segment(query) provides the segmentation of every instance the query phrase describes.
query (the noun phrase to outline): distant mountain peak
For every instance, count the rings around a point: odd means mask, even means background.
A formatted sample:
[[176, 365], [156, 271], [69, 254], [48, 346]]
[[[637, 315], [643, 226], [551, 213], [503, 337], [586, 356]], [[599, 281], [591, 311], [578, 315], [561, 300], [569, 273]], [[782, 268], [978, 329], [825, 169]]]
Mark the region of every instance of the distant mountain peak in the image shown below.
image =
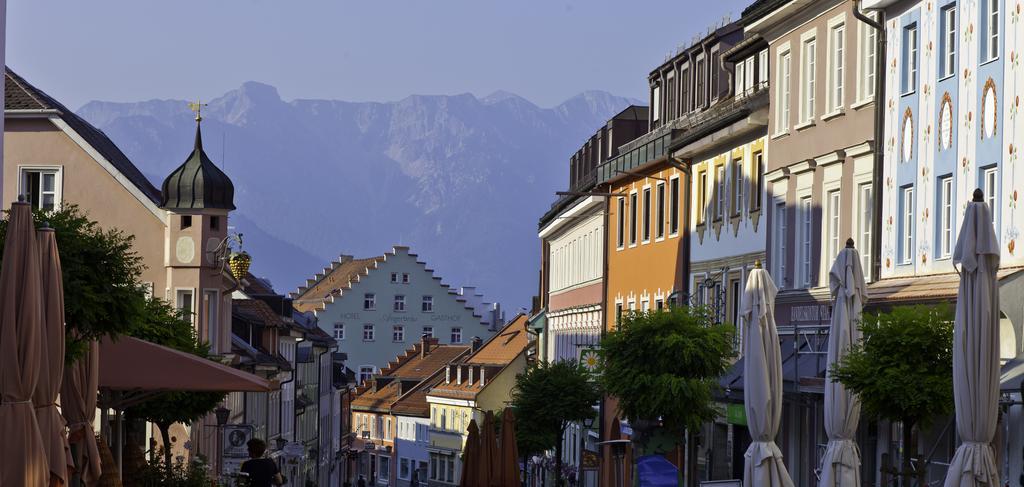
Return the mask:
[[[247, 229], [247, 250], [255, 255], [262, 274], [288, 289], [330, 258], [338, 247], [351, 248], [353, 253], [376, 255], [398, 239], [417, 247], [426, 260], [459, 283], [485, 288], [509, 310], [526, 303], [533, 292], [537, 262], [536, 221], [566, 182], [568, 158], [599, 126], [634, 101], [599, 91], [584, 92], [552, 107], [541, 107], [514, 93], [499, 90], [481, 99], [469, 93], [446, 95], [413, 95], [391, 103], [312, 99], [282, 100], [276, 87], [251, 80], [211, 101], [204, 137], [217, 162], [226, 163], [236, 189], [236, 221]], [[130, 103], [88, 103], [78, 113], [104, 130], [147, 175], [165, 175], [178, 166], [195, 130], [184, 100], [153, 100]]]
[[498, 90], [480, 99], [482, 103], [490, 105], [510, 100], [534, 105], [532, 102], [517, 94], [503, 90]]

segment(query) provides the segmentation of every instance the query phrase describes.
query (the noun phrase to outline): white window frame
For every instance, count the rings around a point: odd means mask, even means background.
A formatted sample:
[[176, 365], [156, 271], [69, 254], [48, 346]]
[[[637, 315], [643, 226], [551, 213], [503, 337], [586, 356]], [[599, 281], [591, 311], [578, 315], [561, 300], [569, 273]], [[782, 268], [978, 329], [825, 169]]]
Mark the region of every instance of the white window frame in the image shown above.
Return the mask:
[[459, 344], [463, 343], [463, 335], [461, 327], [452, 327], [450, 332], [451, 344]]
[[997, 197], [999, 193], [999, 177], [998, 166], [991, 166], [983, 169], [982, 190], [983, 188], [985, 201], [988, 205], [992, 216], [994, 228], [998, 231], [999, 213], [998, 201]]
[[421, 337], [425, 336], [429, 338], [433, 338], [434, 336], [434, 327], [431, 325], [424, 325], [422, 328], [421, 333]]
[[769, 75], [769, 52], [767, 48], [758, 53], [758, 85], [765, 85], [768, 83]]
[[190, 315], [182, 318], [194, 325], [196, 324], [196, 318], [198, 314], [196, 298], [197, 293], [195, 288], [177, 287], [179, 288], [175, 288], [175, 310], [181, 312], [183, 309], [183, 294], [186, 294], [191, 297], [188, 299], [190, 307], [189, 310]]
[[367, 323], [363, 324], [362, 331], [362, 341], [366, 342], [370, 342], [375, 341], [375, 325]]
[[[26, 187], [26, 179], [27, 173], [35, 172], [40, 174], [39, 187], [32, 192], [38, 191], [40, 204], [33, 207], [36, 209], [42, 209], [42, 205], [43, 197], [48, 194], [52, 194], [54, 203], [52, 211], [59, 211], [61, 207], [63, 192], [63, 165], [18, 165], [18, 195], [28, 195], [29, 191]], [[44, 191], [42, 187], [45, 174], [52, 174], [54, 178], [54, 189], [51, 191]]]
[[744, 171], [744, 156], [733, 159], [731, 166], [732, 174], [732, 194], [733, 216], [740, 216], [743, 212], [744, 194], [743, 189], [745, 176]]
[[395, 295], [393, 303], [393, 311], [398, 312], [406, 312], [405, 299], [405, 295]]
[[776, 92], [776, 118], [775, 131], [776, 135], [781, 135], [789, 132], [791, 121], [792, 89], [792, 53], [788, 42], [783, 47], [779, 49], [777, 56], [778, 71], [777, 76], [778, 76]]
[[745, 91], [749, 93], [753, 91], [755, 87], [755, 61], [754, 56], [750, 56], [743, 61], [745, 68], [745, 76], [744, 83]]
[[[376, 367], [372, 365], [361, 365], [358, 369], [358, 379], [360, 384], [364, 384], [366, 380], [370, 380], [376, 372]], [[367, 423], [365, 415], [361, 415], [361, 419], [360, 423], [362, 427], [357, 429], [367, 430]]]
[[372, 311], [376, 309], [376, 297], [375, 293], [364, 293], [364, 297], [363, 310]]
[[617, 228], [617, 235], [616, 246], [617, 250], [621, 250], [625, 247], [626, 237], [625, 233], [626, 231], [626, 218], [625, 211], [626, 201], [624, 197], [617, 197], [617, 216], [616, 220]]
[[817, 68], [817, 54], [816, 29], [801, 35], [800, 54], [800, 77], [801, 81], [800, 92], [800, 116], [801, 124], [810, 124], [815, 120], [816, 108]]
[[845, 98], [846, 57], [847, 41], [845, 15], [840, 15], [829, 21], [828, 30], [829, 34], [828, 47], [829, 56], [828, 63], [828, 84], [829, 88], [828, 105], [830, 114], [837, 114], [843, 110]]
[[868, 271], [871, 261], [873, 223], [874, 219], [873, 210], [874, 199], [873, 190], [873, 185], [869, 182], [863, 182], [858, 185], [858, 216], [859, 236], [858, 249], [862, 257], [862, 267], [866, 274], [870, 274]]
[[902, 264], [910, 264], [913, 262], [914, 252], [915, 215], [914, 210], [916, 203], [914, 197], [915, 189], [912, 185], [901, 188], [901, 198], [902, 202], [901, 215], [902, 223], [901, 248], [902, 252], [900, 256]]
[[941, 50], [939, 54], [941, 70], [939, 78], [942, 79], [953, 76], [956, 72], [957, 68], [956, 64], [957, 48], [957, 24], [957, 3], [953, 2], [945, 6], [940, 9], [940, 35], [942, 35]]
[[983, 13], [986, 24], [985, 38], [983, 46], [984, 54], [982, 58], [982, 63], [993, 61], [999, 58], [999, 38], [1001, 34], [1000, 29], [1000, 17], [1001, 13], [999, 4], [1003, 0], [983, 0], [984, 9]]
[[669, 178], [667, 201], [669, 206], [668, 217], [668, 222], [669, 228], [668, 233], [670, 238], [675, 237], [679, 235], [680, 221], [680, 202], [682, 189], [679, 175], [675, 175]]
[[903, 27], [902, 34], [904, 39], [903, 52], [903, 71], [901, 81], [905, 83], [901, 90], [902, 94], [906, 95], [914, 93], [916, 89], [919, 72], [919, 49], [918, 45], [920, 36], [918, 23], [915, 22]]
[[813, 237], [813, 205], [811, 195], [806, 195], [799, 198], [798, 214], [800, 245], [798, 252], [801, 257], [797, 260], [800, 264], [798, 286], [806, 288], [810, 288], [813, 274], [813, 266], [812, 261], [813, 249], [812, 245]]
[[939, 226], [939, 258], [950, 258], [953, 246], [953, 198], [955, 194], [952, 183], [953, 179], [952, 175], [947, 175], [939, 178]]
[[652, 224], [652, 189], [650, 185], [646, 185], [642, 187], [641, 196], [642, 213], [641, 216], [641, 242], [644, 244], [650, 243], [652, 234], [651, 230]]
[[405, 329], [404, 325], [393, 325], [392, 334], [392, 341], [397, 343], [401, 343], [405, 341]]
[[[859, 40], [858, 65], [858, 104], [864, 104], [872, 101], [875, 94], [876, 65], [877, 31], [872, 27], [862, 22], [858, 22]], [[873, 12], [865, 14], [870, 18], [875, 19], [877, 15]]]
[[826, 197], [827, 212], [828, 218], [827, 222], [828, 254], [829, 258], [828, 262], [832, 262], [836, 257], [841, 247], [840, 240], [840, 227], [841, 191], [837, 188], [827, 192]]
[[718, 189], [716, 195], [714, 213], [715, 216], [714, 221], [720, 221], [723, 219], [725, 212], [724, 206], [725, 207], [727, 200], [725, 194], [727, 190], [726, 172], [726, 168], [724, 164], [715, 164], [715, 181]]
[[655, 187], [654, 198], [657, 214], [655, 221], [655, 235], [656, 241], [660, 241], [664, 239], [667, 232], [666, 229], [667, 224], [666, 211], [666, 207], [668, 200], [667, 188], [665, 182], [658, 182]]
[[345, 324], [342, 322], [335, 322], [333, 325], [333, 337], [337, 340], [345, 340]]
[[221, 294], [219, 289], [205, 288], [203, 290], [201, 304], [205, 304], [206, 306], [202, 313], [205, 322], [206, 332], [206, 339], [215, 352], [219, 348], [218, 344], [220, 339], [220, 323], [221, 299]]
[[746, 66], [744, 61], [735, 62], [734, 72], [735, 70], [734, 76], [735, 86], [734, 90], [736, 96], [742, 96], [746, 94]]
[[652, 110], [651, 110], [653, 122], [658, 122], [660, 119], [661, 99], [660, 101], [661, 93], [661, 88], [659, 84], [654, 84], [652, 87]]
[[637, 247], [639, 235], [638, 218], [639, 195], [637, 190], [632, 190], [629, 195], [630, 200], [628, 205], [629, 209], [629, 219], [628, 223], [629, 227], [629, 248]]
[[424, 295], [422, 297], [421, 308], [421, 312], [428, 313], [433, 313], [433, 295]]
[[697, 209], [697, 223], [700, 224], [705, 223], [709, 215], [707, 191], [708, 185], [708, 176], [709, 172], [707, 169], [703, 169], [698, 172], [697, 186], [698, 185], [696, 196], [698, 200]]
[[787, 219], [787, 205], [783, 199], [777, 198], [773, 203], [773, 209], [774, 213], [773, 220], [774, 227], [773, 232], [774, 247], [773, 252], [773, 264], [776, 284], [779, 289], [785, 288], [787, 252], [786, 244], [788, 236]]

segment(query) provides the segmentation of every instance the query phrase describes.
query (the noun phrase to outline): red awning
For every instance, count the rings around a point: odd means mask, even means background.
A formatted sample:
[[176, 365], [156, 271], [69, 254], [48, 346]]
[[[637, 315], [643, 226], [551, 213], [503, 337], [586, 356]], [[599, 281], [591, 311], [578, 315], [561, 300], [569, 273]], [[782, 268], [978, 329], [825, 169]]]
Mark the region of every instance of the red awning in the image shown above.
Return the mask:
[[278, 389], [276, 385], [258, 376], [220, 364], [204, 358], [135, 338], [122, 336], [115, 341], [105, 338], [100, 342], [99, 365], [99, 385], [100, 389], [127, 391], [141, 390], [148, 391], [210, 391], [233, 392], [265, 392]]

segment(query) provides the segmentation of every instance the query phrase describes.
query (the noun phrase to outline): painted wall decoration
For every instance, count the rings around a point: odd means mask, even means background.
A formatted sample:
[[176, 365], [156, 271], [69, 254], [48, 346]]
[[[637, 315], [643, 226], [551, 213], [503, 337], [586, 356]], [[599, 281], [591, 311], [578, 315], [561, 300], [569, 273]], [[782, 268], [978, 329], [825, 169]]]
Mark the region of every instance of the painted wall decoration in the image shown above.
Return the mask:
[[[938, 180], [952, 168], [954, 172], [954, 226], [959, 227], [962, 214], [973, 190], [980, 185], [981, 168], [997, 164], [1000, 181], [996, 184], [995, 212], [1000, 218], [997, 227], [1004, 265], [1024, 265], [1018, 242], [1024, 213], [1017, 212], [1023, 175], [1016, 174], [1024, 137], [1024, 127], [1019, 126], [1021, 88], [1024, 84], [1024, 72], [1021, 68], [1021, 40], [1024, 35], [1024, 24], [1021, 20], [1024, 0], [1000, 0], [1003, 15], [998, 56], [990, 60], [980, 58], [985, 32], [978, 31], [984, 2], [977, 0], [957, 0], [956, 81], [951, 85], [939, 78], [936, 50], [940, 49], [939, 9], [932, 0], [923, 0], [893, 15], [886, 23], [888, 46], [885, 55], [889, 72], [886, 79], [885, 134], [883, 173], [882, 277], [894, 277], [954, 272], [951, 261], [936, 254], [939, 217], [931, 218], [939, 203]], [[910, 94], [901, 93], [903, 26], [917, 21], [923, 59], [919, 66], [920, 89]], [[901, 227], [899, 188], [912, 183], [915, 188], [916, 217], [914, 232], [915, 259], [909, 264], [899, 263], [896, 256]], [[941, 163], [937, 158], [946, 150], [955, 150], [955, 157], [942, 156]], [[914, 121], [925, 121], [918, 131]], [[949, 3], [940, 1], [938, 7], [945, 7]]]

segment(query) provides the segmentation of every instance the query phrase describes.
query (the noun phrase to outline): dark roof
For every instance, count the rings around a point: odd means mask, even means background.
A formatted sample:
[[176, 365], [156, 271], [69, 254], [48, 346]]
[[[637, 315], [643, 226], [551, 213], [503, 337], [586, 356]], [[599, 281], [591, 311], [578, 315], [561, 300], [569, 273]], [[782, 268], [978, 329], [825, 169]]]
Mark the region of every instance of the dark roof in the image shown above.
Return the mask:
[[62, 104], [26, 81], [7, 67], [5, 73], [5, 111], [32, 110], [51, 110], [87, 143], [108, 161], [130, 182], [144, 195], [154, 203], [159, 203], [161, 199], [160, 191], [148, 180], [118, 147], [101, 131], [77, 115]]
[[243, 292], [248, 295], [253, 296], [276, 296], [278, 295], [267, 280], [256, 276], [249, 272], [245, 277], [243, 281]]
[[232, 314], [236, 317], [244, 320], [249, 323], [265, 327], [282, 328], [288, 327], [282, 317], [276, 313], [266, 302], [254, 299], [232, 299]]
[[742, 11], [740, 23], [745, 26], [750, 24], [766, 16], [772, 11], [792, 0], [756, 0]]
[[348, 256], [342, 256], [338, 261], [332, 262], [332, 267], [324, 270], [326, 271], [316, 277], [320, 278], [306, 288], [300, 289], [299, 293], [293, 293], [293, 305], [295, 309], [303, 312], [320, 310], [324, 309], [329, 299], [340, 294], [340, 290], [351, 287], [352, 281], [359, 276], [364, 276], [368, 274], [369, 269], [384, 261], [385, 256], [379, 256], [362, 259], [354, 259]]
[[239, 355], [242, 363], [246, 365], [271, 365], [279, 367], [282, 370], [292, 370], [291, 365], [285, 358], [278, 354], [271, 354], [261, 347], [258, 347], [248, 343], [242, 338], [232, 333], [232, 351]]
[[202, 146], [201, 129], [198, 117], [197, 122], [194, 149], [184, 163], [167, 176], [162, 185], [163, 196], [160, 206], [166, 209], [235, 209], [233, 202], [234, 187], [229, 177], [213, 163], [205, 153]]

